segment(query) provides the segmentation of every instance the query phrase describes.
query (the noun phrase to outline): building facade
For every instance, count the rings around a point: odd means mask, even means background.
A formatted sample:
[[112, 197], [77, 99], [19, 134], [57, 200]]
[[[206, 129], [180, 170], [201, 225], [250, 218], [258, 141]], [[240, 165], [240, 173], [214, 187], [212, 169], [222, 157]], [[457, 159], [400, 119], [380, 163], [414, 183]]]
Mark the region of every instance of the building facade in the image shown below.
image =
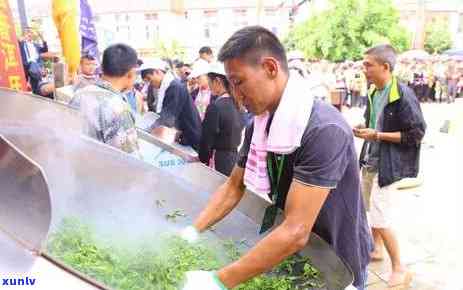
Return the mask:
[[395, 1], [400, 12], [401, 23], [411, 31], [413, 35], [413, 39], [412, 48], [421, 49], [424, 47], [425, 31], [428, 24], [441, 21], [448, 24], [450, 32], [453, 38], [453, 43], [455, 48], [463, 48], [463, 1], [459, 0], [397, 0]]
[[[163, 43], [169, 45], [174, 41], [186, 49], [186, 60], [191, 61], [195, 58], [200, 47], [207, 45], [212, 47], [216, 53], [221, 46], [232, 33], [245, 26], [258, 24], [266, 27], [282, 38], [287, 34], [292, 24], [295, 20], [293, 10], [295, 1], [271, 0], [219, 0], [215, 1], [207, 0], [186, 1], [166, 0], [151, 1], [147, 0], [114, 0], [110, 2], [106, 1], [88, 0], [95, 15], [95, 24], [97, 29], [100, 48], [101, 50], [111, 44], [120, 42], [129, 44], [139, 51], [142, 56], [149, 57], [153, 56], [159, 44]], [[37, 8], [29, 7], [29, 18], [38, 21], [53, 50], [59, 50], [59, 42], [52, 22], [50, 5], [41, 1], [36, 4]]]

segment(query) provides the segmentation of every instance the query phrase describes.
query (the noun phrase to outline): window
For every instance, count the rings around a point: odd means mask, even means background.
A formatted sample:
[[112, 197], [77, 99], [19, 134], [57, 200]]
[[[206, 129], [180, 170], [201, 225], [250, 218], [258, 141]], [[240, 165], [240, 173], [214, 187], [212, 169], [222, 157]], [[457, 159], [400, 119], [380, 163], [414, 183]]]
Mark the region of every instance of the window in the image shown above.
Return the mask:
[[158, 14], [156, 13], [145, 13], [145, 20], [148, 21], [157, 21], [158, 19]]
[[275, 17], [277, 14], [277, 9], [275, 8], [266, 8], [265, 11], [265, 16], [268, 17]]
[[204, 37], [208, 39], [210, 38], [210, 28], [207, 26], [206, 25], [204, 32]]
[[129, 41], [131, 38], [131, 34], [130, 27], [127, 25], [121, 25], [123, 26], [119, 26], [117, 31], [118, 33], [119, 39], [122, 41]]
[[237, 17], [246, 18], [247, 16], [247, 10], [245, 9], [234, 9], [233, 12], [234, 12], [234, 16]]
[[145, 30], [146, 40], [150, 42], [156, 40], [159, 36], [159, 25], [151, 24], [145, 26]]
[[463, 33], [463, 14], [462, 12], [459, 16], [459, 26], [458, 31], [459, 33]]
[[98, 15], [94, 15], [93, 19], [95, 23], [96, 22], [99, 22], [100, 20], [100, 16]]
[[120, 14], [116, 14], [115, 17], [116, 22], [119, 22], [120, 20]]
[[277, 9], [275, 8], [266, 8], [264, 11], [264, 16], [262, 20], [263, 23], [262, 24], [269, 29], [273, 30], [271, 28], [280, 22], [279, 19], [279, 14]]
[[130, 17], [129, 14], [126, 14], [125, 17], [125, 21], [128, 22], [130, 21]]
[[41, 18], [35, 18], [30, 21], [38, 25], [39, 26], [43, 25], [43, 19]]
[[206, 39], [215, 38], [213, 37], [217, 34], [218, 22], [218, 11], [216, 10], [205, 10], [203, 11], [204, 31], [204, 36]]
[[234, 25], [236, 28], [240, 28], [248, 25], [247, 16], [247, 10], [245, 9], [235, 9], [233, 10], [234, 18]]
[[218, 13], [217, 10], [205, 10], [203, 13], [205, 18], [216, 18]]

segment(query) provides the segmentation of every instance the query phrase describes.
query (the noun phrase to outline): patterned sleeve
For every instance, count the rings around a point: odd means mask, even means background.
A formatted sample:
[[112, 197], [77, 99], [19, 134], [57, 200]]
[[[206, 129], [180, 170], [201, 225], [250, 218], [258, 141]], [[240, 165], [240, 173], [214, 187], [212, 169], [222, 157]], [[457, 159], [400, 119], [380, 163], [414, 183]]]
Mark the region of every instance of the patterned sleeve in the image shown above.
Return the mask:
[[104, 105], [102, 104], [99, 109], [100, 110], [99, 114], [100, 118], [99, 120], [105, 142], [128, 153], [132, 153], [139, 150], [138, 143], [137, 134], [133, 118], [127, 104], [117, 99], [112, 99]]
[[101, 98], [95, 96], [81, 95], [81, 112], [83, 116], [83, 128], [85, 134], [102, 142], [124, 151], [128, 153], [132, 153], [138, 151], [138, 142], [136, 129], [134, 124], [134, 120], [127, 105], [123, 101], [116, 98], [105, 97]]

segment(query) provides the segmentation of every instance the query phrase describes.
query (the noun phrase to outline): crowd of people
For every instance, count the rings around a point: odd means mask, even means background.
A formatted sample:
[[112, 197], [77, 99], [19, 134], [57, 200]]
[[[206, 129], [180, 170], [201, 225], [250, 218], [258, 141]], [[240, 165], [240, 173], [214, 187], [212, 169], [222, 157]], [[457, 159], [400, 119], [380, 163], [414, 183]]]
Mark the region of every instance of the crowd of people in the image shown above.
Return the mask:
[[[463, 58], [454, 58], [443, 55], [435, 55], [425, 59], [419, 58], [415, 58], [399, 57], [399, 60], [394, 70], [394, 74], [403, 82], [413, 89], [417, 97], [420, 102], [453, 102], [456, 98], [463, 97]], [[349, 107], [364, 107], [367, 103], [367, 96], [371, 85], [364, 76], [364, 70], [363, 61], [347, 61], [339, 63], [334, 63], [324, 60], [319, 61], [303, 62], [303, 56], [295, 54], [293, 59], [300, 59], [293, 66], [307, 76], [313, 76], [316, 82], [322, 84], [318, 90], [322, 90], [318, 93], [323, 96], [328, 96], [330, 91], [337, 90], [341, 92], [343, 104]]]
[[463, 97], [463, 59], [448, 57], [444, 55], [440, 55], [431, 57], [425, 60], [414, 60], [402, 59], [397, 68], [396, 74], [401, 80], [409, 85], [414, 91], [420, 102], [454, 102], [455, 98]]
[[[449, 61], [410, 62], [406, 60], [397, 61], [395, 49], [389, 45], [381, 45], [367, 50], [363, 61], [334, 64], [324, 61], [305, 63], [302, 56], [287, 54], [281, 43], [273, 33], [258, 25], [239, 30], [221, 48], [216, 63], [211, 47], [201, 47], [197, 61], [189, 65], [178, 60], [139, 59], [135, 50], [126, 44], [115, 44], [104, 50], [100, 67], [97, 57], [83, 52], [79, 74], [72, 81], [74, 95], [69, 105], [81, 112], [85, 133], [98, 140], [141, 158], [135, 124], [135, 115], [152, 111], [160, 116], [149, 130], [153, 134], [159, 136], [174, 132], [176, 142], [198, 151], [200, 161], [229, 177], [211, 198], [208, 205], [191, 226], [181, 234], [190, 241], [226, 216], [239, 203], [247, 188], [273, 203], [266, 212], [261, 232], [272, 229], [278, 208], [285, 211], [284, 221], [244, 256], [234, 263], [214, 272], [195, 271], [188, 273], [185, 289], [230, 289], [249, 279], [270, 269], [306, 245], [310, 232], [315, 232], [331, 245], [334, 250], [353, 270], [355, 289], [366, 290], [367, 266], [370, 262], [384, 259], [384, 248], [391, 261], [390, 288], [409, 283], [412, 277], [401, 261], [392, 215], [397, 182], [404, 178], [418, 176], [420, 144], [426, 129], [419, 101], [438, 100], [453, 100], [461, 90], [461, 72], [457, 62]], [[330, 104], [332, 91], [340, 92], [344, 106], [366, 107], [366, 122], [354, 128], [350, 127], [340, 112]], [[26, 71], [34, 92], [41, 93], [30, 72], [33, 61], [39, 63], [42, 55], [30, 55], [31, 49], [40, 52], [40, 48], [26, 44]], [[360, 157], [361, 175], [353, 136], [365, 141]], [[433, 69], [430, 75], [421, 70], [427, 67]]]
[[[237, 159], [238, 148], [241, 143], [243, 129], [248, 117], [243, 108], [231, 96], [231, 86], [221, 65], [213, 61], [213, 53], [210, 47], [200, 48], [198, 59], [191, 65], [179, 61], [163, 60], [158, 58], [141, 60], [136, 57], [136, 53], [130, 46], [119, 44], [107, 48], [103, 55], [101, 76], [97, 74], [97, 59], [87, 54], [82, 55], [79, 73], [72, 81], [74, 95], [69, 106], [85, 112], [88, 134], [107, 143], [140, 157], [134, 134], [134, 116], [150, 112], [157, 113], [159, 117], [149, 130], [153, 134], [161, 138], [172, 132], [177, 135], [175, 141], [182, 145], [190, 147], [197, 151], [201, 161], [225, 175], [230, 174]], [[97, 107], [102, 108], [102, 116], [95, 118], [90, 116]], [[111, 88], [116, 88], [122, 92], [122, 100]], [[125, 108], [115, 115], [114, 106]], [[111, 95], [114, 100], [110, 103]]]

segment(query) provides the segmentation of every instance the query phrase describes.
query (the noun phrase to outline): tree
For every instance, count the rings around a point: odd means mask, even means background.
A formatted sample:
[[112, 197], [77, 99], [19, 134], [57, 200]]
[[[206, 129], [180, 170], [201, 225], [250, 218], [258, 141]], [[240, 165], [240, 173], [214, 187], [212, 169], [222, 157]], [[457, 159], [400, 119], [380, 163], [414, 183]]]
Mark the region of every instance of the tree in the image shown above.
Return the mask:
[[425, 42], [424, 46], [426, 51], [432, 54], [437, 53], [441, 53], [446, 50], [450, 49], [452, 47], [453, 43], [448, 23], [444, 21], [436, 22], [431, 23], [426, 27], [425, 38]]
[[175, 59], [184, 60], [186, 54], [186, 50], [185, 47], [175, 40], [173, 40], [168, 43], [163, 41], [158, 41], [155, 46], [156, 50], [156, 57], [158, 57], [164, 59]]
[[305, 22], [295, 27], [288, 35], [285, 41], [286, 46], [289, 50], [296, 49], [303, 51], [308, 58], [322, 58], [334, 61], [342, 61], [348, 59], [360, 59], [366, 49], [374, 45], [382, 43], [391, 43], [399, 52], [408, 49], [410, 44], [410, 38], [405, 29], [398, 24], [399, 20], [398, 12], [394, 7], [391, 0], [331, 0], [331, 8], [326, 11], [312, 17]]

